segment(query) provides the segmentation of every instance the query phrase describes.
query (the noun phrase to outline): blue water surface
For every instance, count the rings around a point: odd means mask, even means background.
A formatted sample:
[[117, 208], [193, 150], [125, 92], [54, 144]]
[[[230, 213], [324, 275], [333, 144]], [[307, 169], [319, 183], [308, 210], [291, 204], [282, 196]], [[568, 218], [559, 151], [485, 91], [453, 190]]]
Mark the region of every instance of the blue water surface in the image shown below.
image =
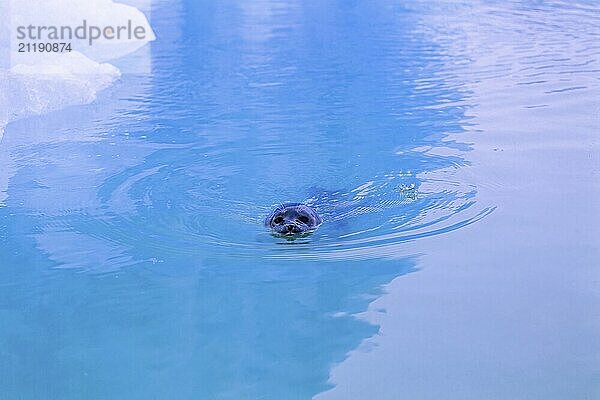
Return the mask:
[[[394, 278], [420, 273], [420, 255], [437, 249], [417, 244], [432, 237], [451, 235], [492, 218], [503, 199], [479, 195], [482, 186], [497, 185], [483, 172], [459, 173], [472, 167], [473, 141], [461, 135], [478, 131], [472, 90], [464, 81], [491, 81], [496, 75], [512, 76], [500, 53], [493, 69], [479, 68], [467, 48], [478, 40], [462, 36], [467, 29], [444, 21], [446, 14], [466, 24], [486, 24], [486, 19], [471, 20], [464, 12], [479, 6], [386, 1], [215, 1], [154, 2], [150, 19], [158, 39], [151, 44], [151, 74], [125, 74], [94, 103], [15, 122], [8, 127], [0, 154], [8, 181], [0, 211], [0, 399], [307, 399], [333, 388], [329, 371], [368, 338], [378, 334], [380, 327], [358, 317]], [[291, 200], [311, 203], [325, 218], [322, 227], [310, 236], [292, 242], [271, 236], [261, 223], [272, 207]], [[491, 17], [517, 11], [524, 16], [540, 15], [538, 2], [479, 5]], [[550, 4], [546, 10], [590, 22], [594, 9], [563, 10], [563, 4]], [[554, 29], [512, 16], [513, 28]], [[478, 74], [449, 73], [449, 66], [472, 65]], [[591, 60], [598, 56], [598, 46], [589, 44], [578, 54]], [[579, 64], [572, 67], [586, 77], [596, 73]], [[544, 59], [527, 61], [543, 74]], [[385, 398], [403, 398], [391, 388]], [[599, 33], [592, 25], [582, 29], [590, 35]], [[498, 118], [511, 122], [511, 116], [498, 113]]]

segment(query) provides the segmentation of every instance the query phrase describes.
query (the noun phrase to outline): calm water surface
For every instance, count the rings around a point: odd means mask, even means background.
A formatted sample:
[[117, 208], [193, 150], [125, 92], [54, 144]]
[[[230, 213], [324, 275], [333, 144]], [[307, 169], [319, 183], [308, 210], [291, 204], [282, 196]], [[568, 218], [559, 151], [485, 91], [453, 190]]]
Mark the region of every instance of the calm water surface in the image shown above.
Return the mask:
[[[594, 3], [485, 2], [465, 3], [291, 1], [199, 2], [191, 1], [156, 2], [150, 18], [158, 39], [152, 46], [152, 73], [125, 76], [93, 104], [9, 124], [0, 148], [0, 385], [5, 399], [309, 399], [313, 397], [349, 399], [448, 398], [592, 399], [599, 395], [598, 291], [600, 172], [598, 153], [600, 77], [600, 11]], [[285, 201], [306, 201], [324, 216], [324, 224], [313, 236], [292, 242], [272, 237], [261, 224], [271, 208]], [[545, 330], [553, 332], [546, 347], [531, 347]], [[489, 333], [495, 323], [504, 334]]]

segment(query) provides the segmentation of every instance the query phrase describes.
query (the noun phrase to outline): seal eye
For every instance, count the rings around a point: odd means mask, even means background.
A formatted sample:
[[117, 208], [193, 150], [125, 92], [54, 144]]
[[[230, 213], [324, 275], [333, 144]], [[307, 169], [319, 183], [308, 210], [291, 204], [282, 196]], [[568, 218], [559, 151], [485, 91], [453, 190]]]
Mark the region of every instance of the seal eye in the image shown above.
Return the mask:
[[272, 220], [276, 224], [281, 224], [284, 220], [284, 218], [280, 216], [278, 216]]
[[309, 222], [309, 218], [306, 216], [303, 215], [298, 217], [298, 220], [304, 224], [308, 224]]

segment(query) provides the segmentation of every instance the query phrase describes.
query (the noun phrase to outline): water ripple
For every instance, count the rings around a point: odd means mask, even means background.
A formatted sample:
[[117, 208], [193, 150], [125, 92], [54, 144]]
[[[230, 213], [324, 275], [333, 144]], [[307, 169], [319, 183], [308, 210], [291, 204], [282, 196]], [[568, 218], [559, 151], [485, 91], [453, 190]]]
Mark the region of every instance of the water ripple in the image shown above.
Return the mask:
[[[404, 243], [452, 231], [475, 222], [489, 214], [494, 208], [479, 206], [475, 200], [476, 187], [444, 178], [433, 172], [424, 173], [419, 176], [409, 172], [386, 173], [347, 190], [328, 190], [316, 187], [311, 187], [303, 201], [313, 206], [323, 217], [324, 223], [313, 235], [291, 241], [271, 236], [262, 223], [264, 218], [279, 202], [258, 204], [227, 195], [223, 188], [227, 181], [205, 180], [190, 174], [191, 167], [183, 168], [167, 164], [153, 166], [136, 167], [112, 176], [105, 180], [98, 190], [102, 204], [94, 213], [87, 210], [69, 210], [51, 217], [41, 230], [47, 235], [71, 233], [81, 237], [105, 242], [114, 249], [121, 248], [120, 255], [109, 259], [113, 269], [134, 263], [126, 254], [134, 249], [140, 262], [151, 260], [159, 261], [173, 257], [194, 257], [200, 254], [219, 256], [276, 259], [354, 260], [369, 258], [388, 258], [405, 254]], [[254, 191], [267, 191], [267, 185], [260, 185]]]

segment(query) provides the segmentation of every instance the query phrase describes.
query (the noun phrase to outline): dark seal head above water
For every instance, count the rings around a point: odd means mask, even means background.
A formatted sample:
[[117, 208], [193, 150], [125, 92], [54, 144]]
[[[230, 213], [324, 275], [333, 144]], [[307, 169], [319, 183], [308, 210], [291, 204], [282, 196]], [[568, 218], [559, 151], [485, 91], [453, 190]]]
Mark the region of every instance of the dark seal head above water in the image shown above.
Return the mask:
[[301, 203], [287, 203], [279, 206], [272, 211], [265, 221], [265, 225], [271, 229], [275, 233], [280, 235], [291, 236], [312, 232], [322, 223], [322, 219], [313, 208]]

